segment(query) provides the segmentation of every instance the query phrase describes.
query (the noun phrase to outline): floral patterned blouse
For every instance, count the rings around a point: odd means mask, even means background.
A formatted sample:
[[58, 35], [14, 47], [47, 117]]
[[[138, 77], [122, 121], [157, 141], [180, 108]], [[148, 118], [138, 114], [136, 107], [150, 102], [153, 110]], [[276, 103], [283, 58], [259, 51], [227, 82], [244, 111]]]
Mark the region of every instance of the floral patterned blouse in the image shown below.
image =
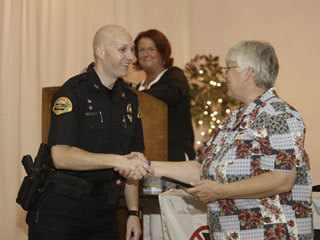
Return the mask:
[[304, 124], [299, 113], [288, 104], [279, 98], [274, 89], [270, 89], [245, 108], [241, 106], [232, 112], [231, 116], [220, 125], [218, 133], [208, 141], [199, 157], [202, 167], [201, 177], [223, 183], [229, 183], [245, 179], [270, 171], [280, 171], [287, 172], [296, 171], [297, 175], [292, 191], [260, 199], [222, 199], [208, 205], [208, 223], [212, 239], [243, 239], [247, 240], [272, 239], [313, 239], [311, 200], [311, 182], [309, 162], [308, 157], [304, 149], [304, 141], [305, 129]]

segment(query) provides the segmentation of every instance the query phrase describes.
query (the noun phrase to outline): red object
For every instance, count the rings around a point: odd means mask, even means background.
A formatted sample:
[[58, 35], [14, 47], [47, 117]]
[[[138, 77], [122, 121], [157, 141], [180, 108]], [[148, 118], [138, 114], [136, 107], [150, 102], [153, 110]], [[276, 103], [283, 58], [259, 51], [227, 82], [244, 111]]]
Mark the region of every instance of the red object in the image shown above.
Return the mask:
[[120, 179], [118, 179], [114, 182], [116, 183], [114, 184], [118, 186], [123, 184], [125, 182]]

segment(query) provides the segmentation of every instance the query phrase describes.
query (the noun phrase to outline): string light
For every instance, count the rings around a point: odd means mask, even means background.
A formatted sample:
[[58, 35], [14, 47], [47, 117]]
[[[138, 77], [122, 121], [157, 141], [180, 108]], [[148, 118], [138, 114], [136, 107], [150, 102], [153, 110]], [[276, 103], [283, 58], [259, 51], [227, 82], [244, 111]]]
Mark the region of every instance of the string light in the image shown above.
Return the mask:
[[185, 70], [190, 81], [190, 95], [192, 102], [192, 116], [196, 124], [196, 127], [200, 127], [198, 138], [195, 142], [197, 148], [203, 143], [202, 139], [205, 139], [208, 135], [212, 135], [218, 128], [225, 116], [230, 113], [236, 103], [226, 95], [224, 86], [226, 85], [225, 81], [222, 81], [222, 72], [218, 69], [222, 68], [219, 65], [219, 57], [208, 55], [197, 55], [188, 65]]
[[218, 84], [214, 81], [212, 79], [209, 83], [210, 85], [215, 86]]

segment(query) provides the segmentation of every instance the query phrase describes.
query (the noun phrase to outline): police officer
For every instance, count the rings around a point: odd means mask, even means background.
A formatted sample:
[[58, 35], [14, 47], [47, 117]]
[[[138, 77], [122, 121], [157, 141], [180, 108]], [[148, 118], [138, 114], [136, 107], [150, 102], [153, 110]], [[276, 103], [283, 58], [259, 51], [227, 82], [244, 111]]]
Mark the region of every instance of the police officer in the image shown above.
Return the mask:
[[133, 40], [126, 30], [119, 26], [110, 25], [100, 28], [94, 37], [93, 46], [95, 62], [89, 65], [85, 72], [70, 79], [54, 94], [52, 102], [51, 124], [49, 134], [49, 143], [53, 161], [56, 171], [48, 184], [48, 187], [32, 207], [27, 216], [27, 222], [29, 226], [29, 240], [42, 239], [48, 240], [53, 239], [65, 240], [78, 239], [112, 239], [119, 239], [116, 212], [119, 195], [124, 189], [129, 215], [127, 223], [127, 239], [139, 239], [141, 232], [138, 207], [138, 182], [133, 179], [124, 180], [114, 171], [114, 167], [134, 170], [137, 176], [145, 175], [150, 169], [145, 158], [142, 154], [136, 154], [134, 159], [127, 160], [131, 152], [142, 152], [144, 148], [141, 121], [139, 114], [137, 97], [120, 78], [127, 75], [129, 66], [133, 59]]

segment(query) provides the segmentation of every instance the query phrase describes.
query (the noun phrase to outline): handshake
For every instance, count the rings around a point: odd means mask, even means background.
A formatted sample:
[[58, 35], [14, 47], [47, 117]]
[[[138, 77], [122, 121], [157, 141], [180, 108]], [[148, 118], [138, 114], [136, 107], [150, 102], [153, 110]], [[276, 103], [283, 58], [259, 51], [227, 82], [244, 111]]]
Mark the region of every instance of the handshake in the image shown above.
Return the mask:
[[131, 152], [130, 154], [123, 156], [127, 159], [122, 160], [124, 161], [119, 161], [119, 164], [113, 169], [116, 171], [121, 175], [126, 178], [137, 180], [139, 180], [145, 177], [154, 176], [155, 172], [154, 171], [151, 167], [151, 161], [146, 159], [146, 158], [142, 153], [136, 152]]

